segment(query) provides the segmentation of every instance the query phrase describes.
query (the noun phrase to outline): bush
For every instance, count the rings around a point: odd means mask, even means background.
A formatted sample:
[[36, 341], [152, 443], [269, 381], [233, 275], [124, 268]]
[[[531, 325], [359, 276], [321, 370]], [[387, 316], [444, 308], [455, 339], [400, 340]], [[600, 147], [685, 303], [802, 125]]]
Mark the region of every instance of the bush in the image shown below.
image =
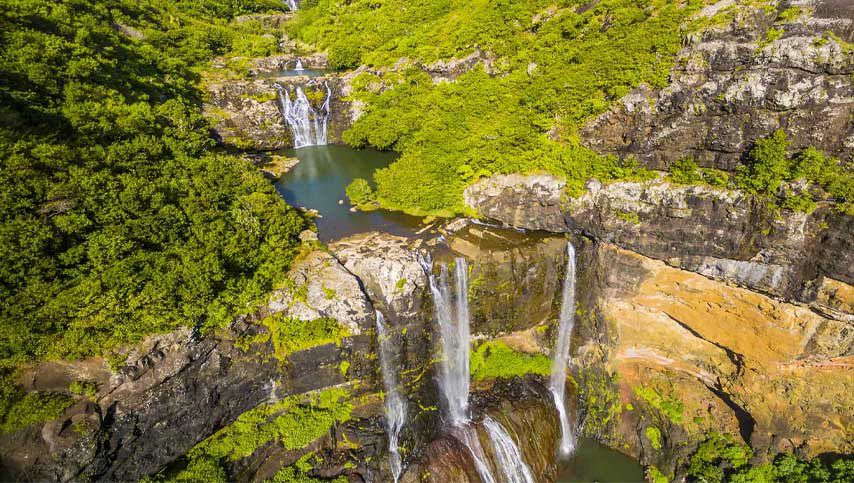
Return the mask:
[[340, 344], [342, 338], [349, 335], [349, 331], [336, 320], [331, 318], [322, 318], [306, 321], [288, 317], [280, 313], [264, 319], [263, 323], [270, 331], [275, 350], [276, 357], [283, 362], [291, 353], [322, 345], [333, 343]]
[[788, 141], [784, 130], [779, 129], [771, 136], [757, 141], [755, 146], [749, 152], [747, 165], [738, 166], [736, 183], [742, 188], [751, 193], [772, 195], [776, 194], [784, 181], [790, 178], [790, 163], [787, 155]]
[[725, 469], [733, 469], [737, 470], [745, 466], [753, 455], [752, 450], [746, 445], [734, 442], [729, 435], [717, 433], [711, 433], [705, 441], [700, 444], [696, 451], [690, 458], [687, 475], [703, 481], [712, 482], [719, 482], [724, 481]]
[[346, 195], [350, 201], [351, 205], [358, 206], [366, 204], [375, 200], [375, 194], [368, 181], [362, 178], [356, 178], [346, 187], [345, 191]]
[[671, 165], [669, 178], [673, 183], [690, 185], [700, 183], [704, 179], [699, 170], [698, 166], [692, 157], [686, 157], [677, 161]]
[[91, 398], [97, 394], [98, 388], [97, 384], [91, 381], [73, 381], [69, 387], [69, 391], [73, 394], [84, 396]]
[[650, 442], [652, 447], [657, 450], [661, 449], [662, 445], [661, 440], [661, 431], [656, 427], [652, 426], [648, 426], [645, 430], [645, 435]]
[[361, 51], [358, 45], [336, 45], [329, 48], [328, 63], [331, 68], [338, 70], [352, 69], [359, 66], [361, 62]]
[[33, 425], [56, 419], [62, 414], [65, 409], [74, 402], [65, 394], [45, 392], [30, 392], [24, 394], [22, 388], [15, 386], [3, 387], [2, 401], [0, 401], [0, 434], [11, 433]]

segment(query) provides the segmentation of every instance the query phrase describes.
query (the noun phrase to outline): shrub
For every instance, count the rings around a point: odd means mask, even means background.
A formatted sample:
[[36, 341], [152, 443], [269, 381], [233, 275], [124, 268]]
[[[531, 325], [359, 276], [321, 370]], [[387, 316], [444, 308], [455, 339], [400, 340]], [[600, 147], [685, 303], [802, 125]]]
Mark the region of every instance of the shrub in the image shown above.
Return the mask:
[[789, 160], [787, 155], [788, 141], [784, 130], [779, 129], [771, 136], [757, 141], [755, 146], [749, 152], [747, 165], [738, 166], [736, 182], [739, 186], [749, 192], [756, 194], [776, 194], [782, 183], [790, 177]]
[[59, 393], [43, 392], [31, 392], [24, 394], [20, 387], [13, 386], [5, 388], [0, 409], [0, 434], [14, 432], [30, 426], [58, 418], [73, 401], [68, 396]]
[[696, 184], [704, 180], [700, 172], [698, 166], [692, 157], [686, 157], [677, 161], [671, 165], [669, 179], [673, 182], [679, 184]]
[[661, 449], [662, 445], [661, 440], [661, 431], [656, 427], [652, 426], [648, 426], [645, 430], [645, 435], [650, 442], [652, 447], [657, 450]]
[[699, 445], [696, 451], [690, 458], [687, 474], [700, 480], [711, 482], [720, 482], [724, 480], [725, 474], [724, 468], [732, 468], [736, 470], [745, 466], [753, 454], [752, 450], [746, 445], [734, 442], [729, 435], [718, 433], [711, 433], [706, 440]]
[[376, 196], [368, 181], [362, 178], [356, 178], [346, 187], [345, 192], [352, 205], [357, 206], [366, 204], [374, 200]]
[[647, 386], [639, 386], [634, 388], [634, 393], [653, 408], [657, 410], [668, 419], [676, 424], [681, 424], [683, 419], [684, 407], [684, 403], [676, 398], [663, 395], [654, 388]]
[[90, 398], [94, 397], [97, 394], [98, 388], [97, 384], [91, 381], [73, 381], [69, 387], [69, 391], [74, 394], [86, 396]]

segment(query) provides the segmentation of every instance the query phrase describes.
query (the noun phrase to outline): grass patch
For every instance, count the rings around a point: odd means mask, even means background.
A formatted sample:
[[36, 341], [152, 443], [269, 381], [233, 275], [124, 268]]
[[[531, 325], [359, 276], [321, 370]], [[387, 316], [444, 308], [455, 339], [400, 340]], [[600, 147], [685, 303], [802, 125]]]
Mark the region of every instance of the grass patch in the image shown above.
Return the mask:
[[284, 360], [291, 353], [331, 343], [340, 344], [342, 339], [350, 334], [346, 327], [342, 326], [337, 320], [330, 318], [321, 318], [305, 321], [290, 317], [282, 313], [265, 318], [261, 323], [269, 329], [274, 346], [277, 359]]
[[528, 374], [535, 374], [543, 376], [549, 375], [551, 370], [551, 360], [544, 355], [523, 353], [512, 349], [504, 343], [499, 341], [489, 341], [482, 344], [471, 352], [470, 369], [472, 377], [476, 380], [519, 377]]

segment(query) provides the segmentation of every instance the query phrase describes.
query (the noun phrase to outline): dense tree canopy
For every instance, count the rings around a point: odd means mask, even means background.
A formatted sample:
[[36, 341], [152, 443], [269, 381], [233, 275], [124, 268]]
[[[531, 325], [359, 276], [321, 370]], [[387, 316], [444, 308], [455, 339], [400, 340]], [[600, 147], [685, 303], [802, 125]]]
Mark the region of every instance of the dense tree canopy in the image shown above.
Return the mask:
[[235, 157], [216, 153], [200, 110], [197, 67], [213, 56], [233, 51], [265, 56], [276, 49], [276, 40], [252, 33], [252, 25], [228, 23], [237, 14], [281, 8], [281, 3], [267, 0], [220, 1], [76, 0], [1, 0], [0, 9], [0, 247], [0, 359], [5, 367], [33, 357], [90, 355], [144, 335], [181, 326], [216, 326], [245, 310], [280, 278], [292, 258], [304, 220], [286, 205], [256, 170]]
[[[425, 212], [462, 212], [462, 191], [476, 177], [495, 173], [547, 171], [568, 177], [569, 186], [578, 192], [590, 176], [609, 179], [647, 176], [631, 162], [599, 156], [579, 144], [578, 129], [585, 120], [605, 109], [640, 83], [663, 87], [680, 45], [682, 27], [704, 2], [697, 0], [674, 2], [659, 0], [605, 0], [592, 3], [580, 0], [484, 0], [464, 2], [433, 0], [418, 2], [399, 0], [338, 2], [333, 0], [318, 0], [301, 12], [289, 30], [295, 35], [328, 49], [333, 65], [350, 66], [362, 63], [382, 68], [397, 65], [397, 72], [380, 77], [366, 72], [357, 81], [355, 96], [367, 103], [366, 113], [346, 135], [346, 141], [357, 146], [369, 145], [401, 151], [401, 160], [377, 174], [378, 200], [387, 206]], [[485, 54], [483, 65], [459, 77], [455, 82], [437, 84], [416, 65], [468, 55], [477, 50]]]

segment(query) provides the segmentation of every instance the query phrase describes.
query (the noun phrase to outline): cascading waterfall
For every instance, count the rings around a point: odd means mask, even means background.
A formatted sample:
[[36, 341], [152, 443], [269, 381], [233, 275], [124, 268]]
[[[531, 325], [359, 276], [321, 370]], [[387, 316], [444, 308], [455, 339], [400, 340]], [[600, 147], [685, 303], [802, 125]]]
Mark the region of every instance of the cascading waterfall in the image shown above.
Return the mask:
[[572, 243], [567, 244], [567, 261], [560, 313], [558, 335], [553, 356], [553, 361], [550, 380], [550, 388], [559, 416], [562, 432], [560, 446], [560, 452], [564, 455], [570, 454], [574, 449], [575, 444], [573, 431], [571, 430], [565, 403], [566, 378], [571, 346], [571, 338], [574, 325], [575, 298], [576, 256]]
[[290, 127], [294, 137], [294, 147], [298, 148], [306, 146], [327, 145], [327, 124], [330, 113], [330, 106], [332, 94], [328, 83], [324, 82], [326, 96], [323, 103], [319, 109], [315, 110], [300, 86], [295, 87], [293, 101], [288, 89], [278, 84], [273, 84], [279, 93], [279, 99], [286, 124]]
[[393, 348], [383, 315], [377, 309], [376, 314], [377, 335], [379, 350], [379, 356], [384, 388], [385, 421], [389, 440], [389, 458], [393, 476], [395, 483], [397, 482], [402, 471], [402, 460], [398, 447], [400, 433], [405, 423], [406, 413], [406, 403], [399, 392], [394, 369], [394, 355]]
[[452, 434], [468, 448], [474, 462], [475, 468], [483, 483], [497, 483], [488, 465], [487, 460], [476, 431], [475, 427], [470, 425], [459, 426], [452, 429]]
[[450, 291], [447, 265], [441, 265], [438, 280], [433, 271], [431, 261], [421, 258], [422, 267], [427, 274], [434, 303], [435, 315], [439, 327], [442, 346], [442, 356], [440, 364], [439, 385], [445, 403], [446, 417], [452, 426], [460, 426], [468, 422], [469, 364], [469, 343], [468, 276], [467, 264], [465, 258], [459, 257], [455, 259], [455, 311]]
[[298, 10], [299, 6], [298, 1], [296, 0], [285, 0], [285, 3], [288, 7], [291, 12], [294, 12]]
[[507, 483], [534, 483], [534, 479], [530, 469], [523, 459], [520, 449], [501, 424], [500, 424], [488, 416], [483, 419], [484, 426], [491, 440], [495, 455], [497, 465], [503, 474]]
[[304, 69], [301, 59], [297, 59], [296, 62], [294, 70], [297, 71], [303, 71]]

